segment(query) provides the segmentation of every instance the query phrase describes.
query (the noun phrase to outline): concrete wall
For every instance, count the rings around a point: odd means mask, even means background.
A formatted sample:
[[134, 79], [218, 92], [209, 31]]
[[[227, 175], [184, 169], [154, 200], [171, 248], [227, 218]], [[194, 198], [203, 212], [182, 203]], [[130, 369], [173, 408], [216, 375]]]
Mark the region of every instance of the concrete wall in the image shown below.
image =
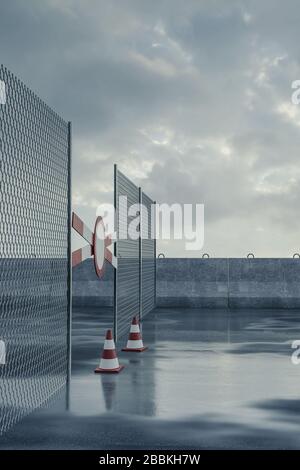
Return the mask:
[[[167, 258], [157, 260], [157, 306], [164, 307], [191, 307], [222, 308], [226, 307], [237, 308], [300, 308], [300, 259], [241, 259], [237, 258], [229, 259], [203, 259]], [[100, 281], [95, 274], [92, 260], [88, 260], [73, 270], [73, 305], [98, 305], [112, 306], [113, 282], [113, 271], [109, 265], [104, 281]]]
[[231, 259], [229, 263], [229, 298], [231, 307], [278, 308], [300, 308], [300, 259]]
[[227, 276], [228, 268], [226, 259], [201, 259], [168, 258], [164, 259], [159, 259], [157, 265], [157, 305], [163, 306], [205, 307], [227, 307]]
[[113, 269], [109, 263], [106, 263], [106, 269], [104, 278], [100, 280], [96, 274], [95, 271], [93, 259], [89, 259], [76, 266], [73, 270], [72, 292], [73, 306], [91, 305], [92, 306], [113, 306]]

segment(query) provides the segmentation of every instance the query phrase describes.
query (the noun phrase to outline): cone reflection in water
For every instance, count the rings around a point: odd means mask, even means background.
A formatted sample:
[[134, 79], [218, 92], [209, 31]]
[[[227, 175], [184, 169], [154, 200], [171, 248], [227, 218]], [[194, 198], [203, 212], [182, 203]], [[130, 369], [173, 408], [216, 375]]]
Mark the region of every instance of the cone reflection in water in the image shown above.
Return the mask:
[[110, 411], [113, 410], [116, 397], [117, 388], [118, 380], [114, 375], [115, 374], [102, 374], [101, 377], [102, 390], [104, 398], [105, 405], [106, 411]]

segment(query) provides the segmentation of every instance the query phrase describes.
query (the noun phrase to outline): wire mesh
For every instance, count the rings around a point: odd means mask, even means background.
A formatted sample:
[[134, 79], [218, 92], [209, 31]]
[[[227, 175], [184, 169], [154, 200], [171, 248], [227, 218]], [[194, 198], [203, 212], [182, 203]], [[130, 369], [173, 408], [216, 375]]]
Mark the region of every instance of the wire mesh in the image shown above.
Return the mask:
[[[127, 208], [135, 204], [139, 205], [139, 188], [132, 183], [123, 173], [116, 169], [115, 177], [116, 181], [116, 214], [117, 222], [116, 226], [117, 236], [117, 248], [118, 268], [115, 274], [116, 278], [115, 297], [115, 335], [117, 339], [129, 331], [131, 318], [135, 315], [139, 315], [139, 255], [139, 237], [135, 240], [129, 238], [128, 233], [130, 224], [137, 215], [130, 216]], [[125, 196], [127, 202], [125, 203]]]
[[[115, 197], [117, 242], [116, 255], [118, 259], [118, 268], [115, 273], [114, 314], [114, 328], [116, 340], [129, 331], [131, 320], [133, 316], [143, 317], [155, 307], [155, 279], [156, 275], [155, 264], [155, 243], [153, 227], [152, 207], [153, 201], [145, 194], [129, 179], [115, 167]], [[135, 204], [132, 214], [128, 209]], [[136, 236], [132, 239], [130, 227]], [[140, 217], [137, 216], [140, 211]]]
[[142, 203], [141, 218], [141, 292], [141, 313], [140, 311], [141, 318], [144, 318], [148, 313], [152, 311], [155, 306], [155, 281], [156, 275], [155, 232], [155, 203], [143, 191], [141, 194]]
[[0, 81], [5, 84], [5, 98], [0, 104], [0, 287], [0, 340], [5, 344], [6, 356], [5, 364], [0, 364], [0, 433], [4, 432], [25, 415], [46, 401], [66, 383], [68, 363], [68, 339], [70, 332], [68, 326], [70, 302], [69, 232], [69, 184], [70, 166], [69, 125], [9, 71], [1, 65], [0, 70]]

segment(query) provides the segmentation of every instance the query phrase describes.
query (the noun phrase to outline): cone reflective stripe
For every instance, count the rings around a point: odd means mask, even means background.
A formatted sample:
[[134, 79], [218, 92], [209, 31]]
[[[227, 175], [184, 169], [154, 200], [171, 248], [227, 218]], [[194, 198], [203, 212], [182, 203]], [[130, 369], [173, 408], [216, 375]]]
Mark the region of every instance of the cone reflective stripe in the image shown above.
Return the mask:
[[126, 348], [121, 349], [124, 351], [131, 352], [141, 352], [145, 351], [148, 347], [144, 347], [141, 332], [140, 334], [140, 329], [138, 321], [136, 317], [134, 317], [132, 321], [132, 322]]
[[113, 338], [111, 330], [107, 330], [106, 337], [102, 354], [99, 367], [95, 369], [95, 373], [117, 373], [121, 371], [124, 367], [119, 365], [119, 363], [116, 352], [115, 348], [115, 344]]

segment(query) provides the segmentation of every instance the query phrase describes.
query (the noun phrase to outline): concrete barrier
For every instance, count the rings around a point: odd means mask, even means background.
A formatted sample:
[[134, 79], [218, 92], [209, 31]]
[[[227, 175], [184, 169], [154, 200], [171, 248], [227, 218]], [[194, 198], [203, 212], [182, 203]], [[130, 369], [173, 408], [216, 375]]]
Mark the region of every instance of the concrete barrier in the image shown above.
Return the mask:
[[106, 263], [105, 271], [105, 275], [103, 279], [99, 279], [95, 272], [94, 263], [93, 259], [88, 259], [77, 266], [73, 268], [72, 293], [73, 306], [82, 306], [86, 305], [91, 306], [113, 306], [113, 267], [108, 263]]
[[254, 308], [300, 308], [300, 259], [229, 259], [229, 303], [231, 308], [241, 308], [245, 307]]
[[159, 259], [157, 265], [157, 305], [164, 307], [198, 307], [223, 308], [228, 306], [228, 268], [226, 259], [209, 259], [167, 258], [165, 259]]
[[[157, 259], [157, 307], [222, 308], [300, 308], [300, 259], [278, 259], [262, 258], [258, 259], [225, 258], [195, 259], [181, 258]], [[87, 260], [73, 270], [73, 305], [113, 306], [113, 270], [109, 264], [104, 280], [99, 280], [95, 274], [92, 260]]]

